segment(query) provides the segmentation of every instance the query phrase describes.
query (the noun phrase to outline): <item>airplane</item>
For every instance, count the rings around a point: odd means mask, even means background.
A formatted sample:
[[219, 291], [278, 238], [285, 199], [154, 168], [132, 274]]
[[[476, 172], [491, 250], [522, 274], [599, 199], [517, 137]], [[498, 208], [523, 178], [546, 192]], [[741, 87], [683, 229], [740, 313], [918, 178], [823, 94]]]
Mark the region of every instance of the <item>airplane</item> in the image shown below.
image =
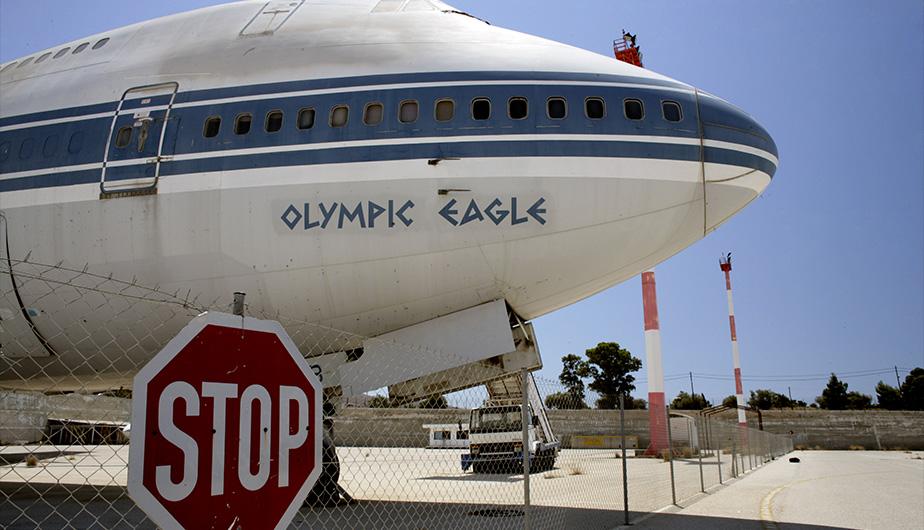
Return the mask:
[[[43, 390], [104, 389], [131, 385], [131, 376], [195, 314], [196, 300], [214, 309], [244, 291], [250, 314], [280, 315], [359, 337], [350, 344], [319, 346], [302, 336], [300, 347], [327, 359], [324, 382], [356, 393], [451, 369], [453, 362], [423, 366], [413, 350], [373, 349], [365, 338], [394, 338], [435, 351], [480, 350], [466, 360], [517, 350], [530, 321], [636, 276], [706, 236], [760, 195], [772, 180], [780, 159], [773, 138], [755, 119], [723, 99], [666, 76], [575, 47], [492, 25], [437, 0], [245, 0], [160, 18], [68, 42], [0, 65], [0, 349], [0, 387]], [[388, 355], [405, 355], [403, 375], [380, 373]], [[133, 294], [144, 285], [156, 296]]]

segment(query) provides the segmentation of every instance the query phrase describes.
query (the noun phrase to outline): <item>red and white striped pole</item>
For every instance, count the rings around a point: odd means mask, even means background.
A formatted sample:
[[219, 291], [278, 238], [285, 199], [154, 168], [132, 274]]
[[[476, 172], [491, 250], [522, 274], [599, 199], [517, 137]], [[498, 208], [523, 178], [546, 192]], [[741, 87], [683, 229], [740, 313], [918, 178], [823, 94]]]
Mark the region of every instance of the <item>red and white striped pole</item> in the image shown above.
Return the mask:
[[665, 407], [664, 384], [660, 333], [658, 315], [655, 278], [654, 269], [642, 273], [642, 285], [647, 372], [650, 439], [650, 444], [645, 453], [649, 455], [660, 455], [661, 451], [668, 448], [668, 439]]
[[725, 275], [726, 287], [729, 315], [729, 321], [731, 338], [736, 395], [738, 411], [738, 420], [739, 426], [747, 427], [747, 422], [744, 407], [746, 406], [741, 378], [740, 357], [739, 348], [737, 339], [730, 273], [732, 269], [730, 252], [726, 257], [720, 259], [720, 267]]

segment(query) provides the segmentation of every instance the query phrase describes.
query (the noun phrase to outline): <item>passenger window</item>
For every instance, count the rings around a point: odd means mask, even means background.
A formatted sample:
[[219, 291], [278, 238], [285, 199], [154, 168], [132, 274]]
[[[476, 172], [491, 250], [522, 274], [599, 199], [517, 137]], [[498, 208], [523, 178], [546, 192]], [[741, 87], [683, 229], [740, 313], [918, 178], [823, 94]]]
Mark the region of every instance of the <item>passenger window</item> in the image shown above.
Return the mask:
[[46, 53], [40, 56], [35, 62], [37, 64], [42, 62], [49, 58], [52, 54], [52, 52], [46, 52]]
[[333, 127], [344, 127], [348, 123], [349, 107], [345, 105], [340, 105], [332, 108], [330, 118], [330, 125]]
[[370, 103], [365, 107], [363, 120], [366, 125], [374, 126], [379, 124], [383, 121], [384, 106], [380, 103]]
[[0, 144], [0, 162], [6, 161], [9, 157], [11, 149], [11, 142], [4, 142]]
[[84, 139], [84, 134], [81, 130], [72, 134], [68, 144], [68, 152], [71, 154], [76, 154], [80, 152], [82, 148]]
[[486, 120], [490, 119], [491, 113], [491, 104], [489, 99], [485, 98], [477, 98], [472, 101], [472, 118], [475, 120]]
[[205, 123], [203, 134], [205, 138], [211, 138], [215, 137], [219, 134], [221, 122], [221, 118], [217, 116], [208, 117]]
[[280, 131], [283, 125], [284, 116], [282, 111], [276, 110], [267, 113], [265, 123], [265, 131], [269, 133], [274, 133]]
[[33, 57], [29, 57], [21, 62], [18, 67], [19, 68], [21, 68], [27, 66], [33, 59]]
[[127, 126], [120, 128], [117, 134], [115, 144], [117, 148], [124, 148], [130, 144], [133, 130], [132, 126]]
[[237, 135], [243, 135], [247, 134], [251, 130], [252, 122], [252, 115], [249, 113], [238, 115], [235, 121], [234, 132]]
[[85, 50], [89, 45], [89, 42], [85, 42], [76, 47], [72, 53], [73, 54], [78, 54]]
[[511, 119], [518, 120], [525, 119], [528, 115], [528, 102], [526, 98], [520, 97], [513, 97], [508, 102], [508, 115]]
[[11, 69], [16, 66], [17, 62], [11, 62], [2, 68], [2, 70], [0, 70], [0, 72], [4, 72]]
[[315, 110], [312, 108], [308, 108], [304, 109], [300, 109], [297, 120], [297, 128], [301, 130], [309, 129], [313, 127], [315, 120]]
[[399, 121], [402, 123], [412, 123], [417, 121], [419, 112], [419, 106], [417, 100], [412, 100], [410, 101], [405, 101], [400, 104], [399, 113]]
[[96, 50], [106, 45], [110, 40], [111, 39], [107, 37], [100, 40], [93, 45], [92, 50]]
[[70, 49], [70, 47], [65, 47], [58, 52], [54, 55], [54, 59], [60, 58], [61, 57], [65, 55]]
[[33, 139], [27, 137], [22, 143], [19, 152], [19, 159], [25, 160], [31, 157], [35, 143]]
[[59, 141], [58, 135], [54, 134], [47, 137], [45, 141], [43, 147], [43, 155], [46, 157], [50, 157], [54, 155], [57, 150]]
[[603, 119], [605, 116], [605, 103], [603, 99], [598, 97], [593, 97], [585, 99], [585, 114], [588, 119]]
[[633, 120], [642, 120], [644, 117], [644, 111], [642, 101], [635, 99], [626, 99], [624, 102], [624, 110], [626, 118]]
[[435, 117], [437, 121], [442, 122], [453, 120], [454, 114], [454, 101], [450, 99], [445, 99], [437, 101], [435, 109]]
[[547, 114], [550, 119], [560, 120], [565, 118], [567, 113], [567, 107], [565, 98], [561, 97], [553, 97], [548, 99], [547, 104]]
[[665, 120], [671, 122], [680, 122], [682, 119], [682, 111], [681, 107], [678, 103], [671, 101], [664, 101], [662, 104], [662, 113]]

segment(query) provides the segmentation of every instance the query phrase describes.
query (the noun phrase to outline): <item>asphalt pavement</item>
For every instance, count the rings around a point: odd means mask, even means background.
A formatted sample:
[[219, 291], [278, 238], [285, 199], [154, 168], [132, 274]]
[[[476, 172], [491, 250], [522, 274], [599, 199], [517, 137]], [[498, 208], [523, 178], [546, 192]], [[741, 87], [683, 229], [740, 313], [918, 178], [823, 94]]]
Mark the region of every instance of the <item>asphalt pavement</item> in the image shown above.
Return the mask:
[[[793, 529], [806, 530], [839, 528], [858, 529], [919, 530], [924, 528], [924, 452], [836, 451], [797, 451], [765, 466], [728, 485], [691, 500], [683, 507], [668, 508], [634, 524], [632, 528], [739, 529], [786, 530]], [[800, 458], [800, 463], [789, 462], [790, 457]]]

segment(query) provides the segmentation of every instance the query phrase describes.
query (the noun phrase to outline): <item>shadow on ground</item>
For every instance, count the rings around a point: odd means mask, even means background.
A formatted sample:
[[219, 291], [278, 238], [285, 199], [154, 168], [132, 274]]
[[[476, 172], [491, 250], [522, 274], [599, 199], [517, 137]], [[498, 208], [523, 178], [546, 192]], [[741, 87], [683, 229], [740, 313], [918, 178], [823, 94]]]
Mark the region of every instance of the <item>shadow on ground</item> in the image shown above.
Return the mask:
[[[69, 528], [102, 529], [157, 529], [129, 497], [124, 487], [112, 486], [70, 486], [54, 484], [28, 484], [4, 482], [0, 484], [0, 498], [5, 499], [0, 508], [0, 528], [12, 530]], [[302, 508], [294, 521], [294, 526], [300, 528], [348, 529], [362, 528], [397, 529], [481, 529], [485, 528], [518, 529], [525, 527], [526, 512], [521, 506], [450, 503], [371, 501], [360, 500], [350, 504], [332, 508]], [[624, 523], [623, 511], [594, 508], [567, 508], [551, 506], [532, 506], [528, 513], [530, 528], [578, 528], [582, 530], [611, 529]], [[730, 529], [763, 529], [762, 521], [675, 514], [658, 514], [642, 521], [637, 528]], [[784, 523], [776, 525], [785, 530], [825, 530], [833, 527]], [[630, 521], [637, 521], [650, 514], [630, 511]]]

